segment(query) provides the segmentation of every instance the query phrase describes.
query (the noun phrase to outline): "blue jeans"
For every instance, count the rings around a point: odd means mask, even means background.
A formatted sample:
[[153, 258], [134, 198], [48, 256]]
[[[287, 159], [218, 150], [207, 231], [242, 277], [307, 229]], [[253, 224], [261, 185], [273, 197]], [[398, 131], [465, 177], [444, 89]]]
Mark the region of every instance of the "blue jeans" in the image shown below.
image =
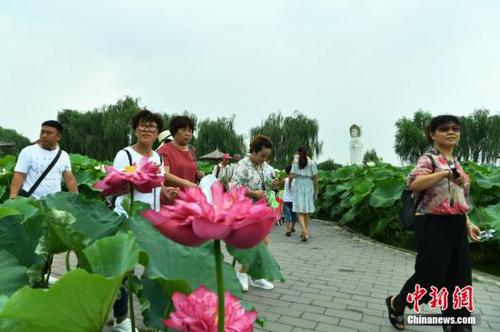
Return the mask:
[[284, 202], [283, 211], [283, 216], [286, 223], [292, 223], [294, 226], [296, 222], [297, 221], [297, 217], [296, 213], [292, 211], [293, 206], [293, 202]]

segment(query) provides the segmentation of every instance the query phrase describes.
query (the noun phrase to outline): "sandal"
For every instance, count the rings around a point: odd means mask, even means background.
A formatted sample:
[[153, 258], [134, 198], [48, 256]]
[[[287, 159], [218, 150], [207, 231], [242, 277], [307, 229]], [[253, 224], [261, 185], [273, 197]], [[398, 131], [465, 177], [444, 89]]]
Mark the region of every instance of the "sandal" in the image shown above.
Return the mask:
[[291, 235], [291, 231], [287, 231], [285, 235], [288, 237], [292, 236]]
[[403, 330], [405, 329], [405, 325], [404, 312], [398, 312], [392, 308], [391, 303], [392, 296], [390, 296], [386, 298], [386, 303], [388, 310], [388, 314], [389, 320], [393, 327], [399, 330]]
[[304, 232], [301, 236], [303, 242], [306, 242], [307, 241], [309, 236], [308, 235], [306, 232], [304, 235]]

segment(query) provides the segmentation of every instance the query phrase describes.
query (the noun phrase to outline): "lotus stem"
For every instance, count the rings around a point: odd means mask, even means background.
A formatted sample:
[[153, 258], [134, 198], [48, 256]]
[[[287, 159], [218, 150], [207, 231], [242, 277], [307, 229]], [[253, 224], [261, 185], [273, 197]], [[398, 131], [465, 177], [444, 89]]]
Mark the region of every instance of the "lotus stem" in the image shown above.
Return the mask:
[[70, 256], [71, 250], [68, 250], [65, 257], [65, 262], [66, 272], [70, 271], [71, 270], [70, 263]]
[[[133, 302], [133, 291], [132, 282], [133, 274], [133, 270], [128, 273], [128, 289], [129, 305], [131, 324], [131, 332], [135, 332], [136, 328], [135, 316]], [[132, 183], [130, 183], [130, 200], [128, 217], [131, 218], [133, 214], [134, 196], [134, 188]]]
[[224, 328], [225, 314], [224, 310], [225, 308], [225, 293], [223, 271], [223, 260], [222, 256], [220, 240], [214, 240], [215, 263], [216, 267], [217, 288], [218, 300], [218, 332], [224, 332]]
[[128, 289], [129, 305], [131, 324], [131, 332], [135, 332], [136, 325], [135, 318], [133, 302], [133, 290], [132, 283], [133, 271], [128, 272]]

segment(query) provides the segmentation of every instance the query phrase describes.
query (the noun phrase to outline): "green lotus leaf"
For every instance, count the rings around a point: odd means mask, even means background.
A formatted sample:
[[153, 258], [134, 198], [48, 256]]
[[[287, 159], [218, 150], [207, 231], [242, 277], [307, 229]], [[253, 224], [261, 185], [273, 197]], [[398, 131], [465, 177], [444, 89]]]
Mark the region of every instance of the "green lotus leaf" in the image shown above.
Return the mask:
[[248, 249], [239, 249], [229, 245], [225, 245], [228, 251], [239, 263], [247, 268], [247, 273], [254, 279], [265, 279], [270, 281], [277, 280], [284, 281], [284, 277], [281, 273], [279, 265], [269, 252], [266, 245], [262, 242], [255, 247]]
[[171, 298], [174, 292], [178, 292], [188, 294], [193, 291], [187, 282], [183, 280], [168, 280], [161, 278], [155, 279], [142, 279], [142, 290], [139, 295], [140, 302], [143, 309], [143, 316], [145, 325], [151, 328], [159, 329], [163, 331], [167, 330], [162, 321], [166, 319], [171, 311], [174, 309], [171, 302]]
[[20, 215], [15, 215], [0, 219], [0, 250], [4, 250], [14, 256], [19, 263], [21, 265], [29, 268], [35, 265], [42, 265], [46, 259], [34, 252], [44, 231], [42, 225], [43, 217], [40, 215], [35, 216], [23, 222], [26, 216]]
[[90, 274], [80, 268], [66, 273], [51, 289], [33, 289], [26, 286], [13, 294], [5, 304], [0, 314], [0, 327], [3, 322], [18, 324], [14, 332], [51, 332], [55, 331], [76, 332], [101, 332], [105, 323], [123, 279], [123, 275], [107, 278], [97, 274]]
[[485, 189], [490, 189], [494, 187], [500, 188], [500, 172], [496, 173], [498, 174], [490, 175], [486, 175], [484, 176], [479, 174], [476, 180], [477, 185]]
[[[16, 215], [20, 214], [19, 210], [16, 209], [11, 207], [0, 207], [0, 219], [1, 219], [8, 216]], [[1, 192], [0, 195], [1, 197]]]
[[[207, 242], [204, 246], [196, 247], [188, 247], [177, 244], [162, 235], [145, 219], [139, 216], [133, 216], [124, 225], [124, 229], [133, 231], [141, 251], [140, 261], [146, 268], [147, 274], [150, 279], [162, 278], [169, 280], [186, 280], [192, 289], [197, 289], [200, 285], [204, 285], [212, 291], [216, 291], [215, 262], [213, 251], [213, 242]], [[242, 294], [241, 287], [236, 277], [235, 271], [230, 264], [224, 263], [224, 277], [226, 290], [228, 290], [235, 296], [241, 298]]]
[[85, 239], [92, 242], [100, 238], [115, 234], [125, 219], [125, 217], [117, 214], [110, 210], [102, 201], [89, 199], [77, 194], [66, 192], [61, 192], [56, 194], [47, 196], [43, 199], [48, 206], [60, 210], [69, 212], [74, 216], [75, 220], [71, 227], [74, 230], [83, 234]]
[[100, 239], [95, 242], [83, 250], [85, 256], [91, 270], [91, 272], [100, 274], [106, 277], [111, 278], [117, 275], [121, 275], [133, 270], [139, 259], [139, 247], [133, 234], [130, 232], [126, 234], [122, 233], [113, 236]]
[[26, 273], [27, 270], [25, 266], [20, 265], [20, 264], [16, 258], [8, 252], [4, 250], [0, 250], [0, 294], [8, 295], [9, 296], [20, 288], [28, 283], [28, 279]]
[[393, 205], [396, 201], [400, 200], [401, 194], [405, 187], [404, 183], [395, 179], [385, 179], [378, 183], [377, 187], [372, 194], [370, 198], [370, 205], [376, 208], [385, 207], [389, 207]]

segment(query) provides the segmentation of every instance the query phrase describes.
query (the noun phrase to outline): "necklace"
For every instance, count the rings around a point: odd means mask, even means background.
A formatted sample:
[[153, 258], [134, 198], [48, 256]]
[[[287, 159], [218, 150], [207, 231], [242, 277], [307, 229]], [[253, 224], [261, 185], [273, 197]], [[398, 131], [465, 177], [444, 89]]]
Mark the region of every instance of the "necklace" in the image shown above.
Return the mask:
[[259, 176], [259, 177], [261, 181], [261, 188], [264, 192], [266, 189], [265, 178], [263, 169], [262, 164], [260, 165], [261, 171], [260, 173], [255, 162], [249, 156], [249, 158], [251, 162], [253, 167]]

